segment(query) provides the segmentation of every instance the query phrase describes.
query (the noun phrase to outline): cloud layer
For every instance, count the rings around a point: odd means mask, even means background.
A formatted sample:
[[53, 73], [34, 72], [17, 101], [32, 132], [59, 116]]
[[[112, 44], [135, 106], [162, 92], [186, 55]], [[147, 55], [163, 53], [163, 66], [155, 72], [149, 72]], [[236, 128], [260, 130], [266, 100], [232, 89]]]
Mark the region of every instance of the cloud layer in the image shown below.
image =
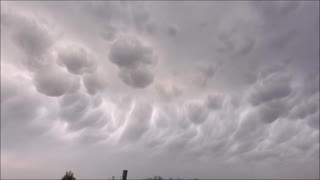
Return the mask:
[[[167, 177], [202, 178], [319, 178], [319, 2], [272, 1], [268, 2], [81, 2], [76, 4], [71, 2], [1, 2], [1, 178], [60, 178], [67, 168], [73, 170], [77, 178], [107, 178], [120, 173], [122, 169], [129, 169], [129, 178], [145, 178], [149, 176], [160, 175]], [[185, 16], [193, 11], [192, 16]]]

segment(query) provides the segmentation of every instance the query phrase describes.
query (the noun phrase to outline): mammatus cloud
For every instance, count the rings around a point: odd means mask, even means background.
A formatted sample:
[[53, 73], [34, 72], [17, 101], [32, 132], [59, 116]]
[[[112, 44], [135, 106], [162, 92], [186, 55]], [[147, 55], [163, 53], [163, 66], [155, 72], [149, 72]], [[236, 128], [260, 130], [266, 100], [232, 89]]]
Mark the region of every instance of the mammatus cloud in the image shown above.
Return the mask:
[[144, 88], [151, 84], [152, 83], [154, 78], [150, 71], [147, 69], [124, 69], [119, 71], [119, 78], [125, 83], [130, 86], [137, 88]]
[[203, 123], [207, 118], [208, 114], [206, 107], [204, 107], [200, 104], [192, 103], [187, 105], [187, 115], [189, 119], [192, 123], [199, 124]]
[[14, 26], [10, 28], [13, 28], [18, 31], [13, 32], [12, 37], [17, 46], [28, 55], [32, 57], [36, 57], [40, 56], [51, 46], [52, 42], [51, 38], [49, 34], [44, 27], [42, 27], [40, 23], [35, 22], [22, 16], [9, 15], [7, 16], [11, 16], [11, 25], [9, 22], [9, 26]]
[[207, 99], [206, 104], [208, 108], [214, 110], [218, 110], [222, 108], [224, 103], [224, 97], [222, 95], [216, 94], [211, 94], [213, 95], [208, 95]]
[[44, 69], [46, 70], [36, 72], [34, 76], [34, 84], [36, 88], [39, 92], [44, 94], [48, 96], [53, 96], [55, 97], [60, 96], [64, 94], [69, 91], [71, 91], [74, 84], [78, 83], [76, 78], [74, 77], [70, 77], [66, 71], [64, 71], [58, 67], [54, 68], [53, 66], [52, 68]]
[[[1, 178], [58, 178], [68, 169], [73, 170], [78, 179], [107, 178], [118, 174], [122, 168], [129, 169], [130, 178], [144, 178], [156, 175], [168, 177], [195, 178], [292, 179], [319, 178], [319, 31], [319, 2], [280, 2], [79, 2], [1, 2]], [[194, 12], [192, 16], [185, 15]]]
[[58, 61], [61, 61], [68, 70], [70, 73], [77, 74], [89, 73], [94, 71], [96, 67], [95, 60], [89, 53], [86, 49], [77, 45], [70, 45], [61, 49], [58, 53]]
[[266, 77], [256, 84], [252, 91], [253, 91], [250, 95], [249, 100], [253, 105], [257, 105], [261, 104], [265, 102], [269, 102], [273, 100], [284, 98], [290, 94], [291, 92], [290, 81], [290, 77], [288, 77], [279, 73], [273, 73]]
[[154, 60], [152, 49], [149, 48], [144, 46], [138, 39], [127, 38], [116, 41], [111, 47], [110, 52], [110, 60], [115, 64], [120, 67], [129, 68], [134, 68], [145, 65], [152, 64], [154, 63], [155, 59]]
[[148, 66], [152, 65], [156, 63], [156, 58], [154, 54], [152, 49], [143, 45], [138, 39], [133, 39], [128, 37], [128, 38], [118, 40], [112, 44], [109, 57], [111, 61], [119, 67], [119, 78], [126, 84], [135, 88], [145, 88], [153, 82], [153, 75], [150, 70]]
[[107, 88], [108, 84], [108, 83], [104, 77], [104, 74], [98, 71], [92, 74], [88, 74], [84, 76], [83, 76], [82, 80], [83, 84], [85, 87], [88, 93], [92, 95], [96, 94], [102, 91]]

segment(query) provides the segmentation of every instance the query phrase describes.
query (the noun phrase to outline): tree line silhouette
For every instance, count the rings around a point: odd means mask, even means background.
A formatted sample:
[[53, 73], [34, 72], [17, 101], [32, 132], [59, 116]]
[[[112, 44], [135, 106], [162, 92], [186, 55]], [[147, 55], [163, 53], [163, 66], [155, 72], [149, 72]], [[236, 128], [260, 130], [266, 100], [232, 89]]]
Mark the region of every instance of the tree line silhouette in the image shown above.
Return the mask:
[[[76, 180], [72, 171], [66, 171], [65, 175], [63, 176], [61, 180]], [[163, 178], [160, 176], [154, 176], [154, 178], [146, 178], [143, 180], [174, 180], [173, 178], [169, 178], [167, 179]], [[123, 170], [123, 173], [120, 180], [127, 180], [127, 176], [128, 172], [127, 170]], [[109, 177], [109, 180], [116, 180], [114, 176], [110, 179]], [[185, 179], [176, 178], [176, 180], [183, 180]], [[188, 179], [191, 180], [199, 180], [196, 178], [192, 179]]]

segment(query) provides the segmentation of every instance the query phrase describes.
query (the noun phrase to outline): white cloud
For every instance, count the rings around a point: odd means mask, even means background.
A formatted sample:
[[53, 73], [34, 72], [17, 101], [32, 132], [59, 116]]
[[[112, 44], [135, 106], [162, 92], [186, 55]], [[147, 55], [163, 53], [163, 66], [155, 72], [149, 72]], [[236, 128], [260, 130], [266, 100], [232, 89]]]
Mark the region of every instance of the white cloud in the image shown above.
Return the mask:
[[[77, 94], [67, 94], [62, 97], [62, 104], [63, 104], [60, 108], [60, 114], [63, 120], [67, 121], [69, 123], [73, 123], [81, 120], [82, 117], [86, 115], [87, 111], [89, 110], [90, 104], [90, 99], [88, 95], [80, 93], [75, 93]], [[64, 102], [68, 102], [69, 103], [64, 103]]]
[[134, 103], [132, 109], [133, 107], [132, 113], [131, 111], [130, 116], [126, 123], [124, 130], [121, 136], [121, 140], [125, 141], [134, 142], [138, 141], [145, 133], [148, 130], [153, 111], [153, 109], [151, 105], [147, 104]]
[[183, 94], [183, 92], [182, 87], [176, 84], [168, 82], [160, 82], [162, 83], [157, 83], [154, 87], [156, 92], [161, 100], [168, 101], [172, 100]]

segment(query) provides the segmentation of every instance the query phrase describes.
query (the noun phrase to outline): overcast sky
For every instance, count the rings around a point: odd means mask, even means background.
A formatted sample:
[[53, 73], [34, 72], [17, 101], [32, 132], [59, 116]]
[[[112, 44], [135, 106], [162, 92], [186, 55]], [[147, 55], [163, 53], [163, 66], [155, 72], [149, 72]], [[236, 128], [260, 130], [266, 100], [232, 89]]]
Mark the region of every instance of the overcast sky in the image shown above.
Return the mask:
[[66, 170], [72, 170], [77, 178], [107, 178], [121, 175], [123, 169], [129, 169], [128, 178], [144, 178], [159, 175], [166, 177], [195, 178], [319, 178], [319, 2], [315, 1], [224, 2], [220, 1], [210, 2], [73, 2], [69, 1], [61, 2], [1, 1], [1, 178], [61, 178]]

